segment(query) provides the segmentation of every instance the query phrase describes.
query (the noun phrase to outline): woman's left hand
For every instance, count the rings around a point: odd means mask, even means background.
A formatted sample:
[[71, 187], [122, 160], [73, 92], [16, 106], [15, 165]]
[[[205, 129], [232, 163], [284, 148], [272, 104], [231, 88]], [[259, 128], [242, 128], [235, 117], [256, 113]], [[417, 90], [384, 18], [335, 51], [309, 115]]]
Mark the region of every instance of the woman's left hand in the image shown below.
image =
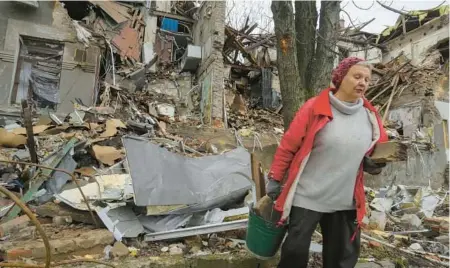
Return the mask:
[[382, 168], [383, 168], [387, 165], [384, 163], [376, 163], [371, 159], [369, 157], [365, 156], [363, 160], [363, 171], [368, 173], [372, 175], [377, 175], [381, 173], [382, 172]]

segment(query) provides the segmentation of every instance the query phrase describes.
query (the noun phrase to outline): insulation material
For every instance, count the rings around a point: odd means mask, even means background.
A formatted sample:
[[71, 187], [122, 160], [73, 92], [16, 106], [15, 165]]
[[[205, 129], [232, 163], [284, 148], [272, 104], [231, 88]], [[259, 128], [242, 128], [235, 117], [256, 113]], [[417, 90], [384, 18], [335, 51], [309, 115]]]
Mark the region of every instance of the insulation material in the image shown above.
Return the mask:
[[192, 211], [200, 211], [218, 207], [245, 195], [251, 186], [250, 154], [243, 148], [239, 148], [220, 155], [208, 156], [197, 158], [190, 158], [171, 152], [166, 149], [142, 139], [134, 137], [123, 137], [123, 143], [125, 147], [135, 194], [135, 202], [137, 206], [146, 206], [187, 205], [188, 207], [175, 212], [180, 214]]

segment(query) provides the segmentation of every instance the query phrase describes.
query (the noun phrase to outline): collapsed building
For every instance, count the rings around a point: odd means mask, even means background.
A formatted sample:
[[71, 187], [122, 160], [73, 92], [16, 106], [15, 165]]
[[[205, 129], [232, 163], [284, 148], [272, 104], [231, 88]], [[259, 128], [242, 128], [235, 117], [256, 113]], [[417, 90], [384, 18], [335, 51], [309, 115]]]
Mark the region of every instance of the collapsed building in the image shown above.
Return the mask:
[[[99, 242], [107, 256], [117, 256], [111, 246], [125, 248], [122, 254], [136, 256], [138, 250], [120, 243], [142, 241], [149, 242], [193, 236], [200, 239], [195, 245], [173, 244], [161, 247], [151, 254], [206, 254], [243, 250], [242, 234], [224, 239], [210, 233], [246, 228], [249, 206], [264, 195], [264, 169], [268, 168], [283, 132], [282, 109], [274, 35], [258, 33], [256, 23], [247, 23], [239, 30], [225, 24], [225, 1], [52, 1], [0, 2], [0, 30], [5, 38], [0, 40], [0, 164], [1, 184], [12, 191], [35, 210], [40, 219], [53, 218], [45, 227], [55, 241], [53, 255], [71, 253], [75, 248], [90, 249]], [[376, 178], [366, 180], [368, 186], [375, 188], [395, 184], [441, 186], [444, 169], [449, 165], [444, 151], [448, 146], [448, 8], [414, 13], [379, 35], [356, 31], [345, 31], [336, 50], [341, 57], [354, 55], [366, 58], [374, 64], [374, 80], [367, 96], [381, 111], [391, 138], [409, 145], [407, 161], [392, 163]], [[0, 245], [0, 260], [11, 261], [23, 258], [45, 258], [45, 249], [41, 242], [34, 239], [34, 231], [17, 233], [17, 228], [29, 227], [29, 221], [13, 201], [0, 194], [0, 238], [6, 242]], [[448, 235], [448, 220], [432, 218], [448, 213], [448, 194], [441, 199], [440, 193], [431, 195], [436, 213], [427, 210], [427, 218], [437, 234]], [[440, 244], [429, 252], [444, 254], [449, 249]], [[83, 228], [71, 235], [72, 223], [81, 223]], [[409, 230], [407, 226], [390, 226], [391, 230]], [[107, 231], [89, 229], [94, 225]], [[413, 204], [422, 213], [422, 204]], [[103, 237], [100, 242], [88, 237]], [[420, 201], [422, 191], [415, 189]], [[53, 225], [65, 227], [54, 231]], [[70, 235], [82, 236], [72, 240]], [[142, 255], [150, 254], [142, 248]]]
[[[338, 42], [338, 48], [346, 56], [357, 56], [365, 58], [375, 66], [374, 73], [374, 84], [367, 94], [367, 98], [380, 108], [382, 114], [386, 114], [385, 119], [385, 127], [395, 129], [397, 135], [412, 141], [422, 142], [429, 142], [430, 148], [424, 151], [418, 149], [417, 143], [408, 150], [408, 161], [390, 164], [382, 174], [373, 178], [366, 178], [366, 184], [377, 188], [384, 185], [389, 185], [393, 180], [397, 183], [408, 185], [430, 185], [436, 188], [446, 183], [445, 178], [448, 174], [448, 118], [449, 110], [448, 87], [448, 48], [449, 44], [448, 21], [448, 6], [444, 5], [430, 10], [413, 11], [405, 15], [400, 15], [395, 25], [387, 28], [379, 35], [359, 31], [346, 33], [348, 42]], [[397, 77], [399, 80], [395, 86], [392, 80]], [[382, 86], [377, 82], [385, 82]]]

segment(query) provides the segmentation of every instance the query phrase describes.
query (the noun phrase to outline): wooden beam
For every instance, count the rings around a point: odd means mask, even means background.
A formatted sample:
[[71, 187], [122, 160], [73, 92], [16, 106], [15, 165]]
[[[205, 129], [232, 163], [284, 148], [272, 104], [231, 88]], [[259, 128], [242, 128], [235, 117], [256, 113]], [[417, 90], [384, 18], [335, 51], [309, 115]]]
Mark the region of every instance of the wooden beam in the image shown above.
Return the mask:
[[256, 195], [256, 200], [259, 201], [265, 194], [265, 189], [264, 178], [261, 174], [260, 169], [260, 164], [253, 153], [251, 153], [251, 164], [252, 178], [255, 183], [256, 187], [256, 193], [252, 193]]
[[182, 21], [190, 23], [192, 23], [192, 24], [196, 22], [195, 20], [190, 18], [179, 15], [174, 14], [160, 11], [154, 10], [152, 11], [150, 11], [150, 15], [157, 16], [165, 17]]
[[29, 150], [31, 162], [37, 164], [38, 164], [38, 157], [36, 151], [36, 145], [35, 143], [33, 130], [32, 119], [31, 109], [28, 105], [27, 99], [26, 101], [25, 99], [21, 102], [24, 121], [24, 124], [26, 129], [27, 139], [27, 145]]
[[403, 34], [406, 34], [406, 25], [405, 16], [403, 15], [401, 15], [402, 25], [403, 30]]

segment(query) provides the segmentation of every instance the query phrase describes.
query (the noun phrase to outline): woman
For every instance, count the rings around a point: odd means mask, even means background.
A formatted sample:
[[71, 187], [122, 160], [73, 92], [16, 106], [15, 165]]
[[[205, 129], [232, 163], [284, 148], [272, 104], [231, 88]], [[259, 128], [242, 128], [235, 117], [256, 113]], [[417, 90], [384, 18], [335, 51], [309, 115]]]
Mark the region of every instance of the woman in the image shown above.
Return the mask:
[[[323, 237], [323, 268], [350, 268], [356, 265], [360, 250], [360, 234], [359, 227], [365, 214], [365, 198], [363, 184], [363, 171], [373, 174], [379, 174], [383, 165], [374, 164], [367, 156], [372, 152], [376, 143], [387, 141], [387, 136], [383, 128], [380, 118], [375, 109], [363, 96], [371, 79], [371, 66], [365, 63], [362, 59], [351, 57], [341, 61], [332, 74], [332, 81], [335, 87], [324, 90], [316, 97], [309, 100], [300, 108], [283, 137], [274, 157], [267, 186], [267, 193], [275, 202], [275, 210], [281, 213], [281, 224], [289, 218], [288, 235], [282, 247], [279, 268], [307, 268], [310, 242], [313, 233], [319, 223]], [[282, 188], [282, 182], [287, 170], [288, 176]]]

